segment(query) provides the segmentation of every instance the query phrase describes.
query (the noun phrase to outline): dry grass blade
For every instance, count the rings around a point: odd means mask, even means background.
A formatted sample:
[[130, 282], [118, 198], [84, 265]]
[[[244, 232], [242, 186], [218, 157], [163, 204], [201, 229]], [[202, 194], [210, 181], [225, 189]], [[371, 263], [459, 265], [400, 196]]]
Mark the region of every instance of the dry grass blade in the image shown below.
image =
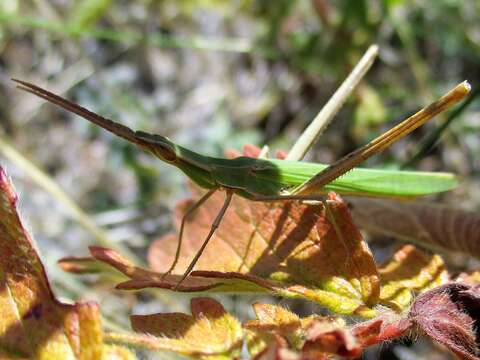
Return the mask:
[[378, 45], [375, 44], [370, 46], [356, 66], [328, 101], [305, 131], [301, 135], [287, 155], [287, 160], [294, 160], [298, 161], [302, 159], [317, 139], [323, 132], [340, 109], [348, 97], [353, 91], [372, 65], [378, 54]]

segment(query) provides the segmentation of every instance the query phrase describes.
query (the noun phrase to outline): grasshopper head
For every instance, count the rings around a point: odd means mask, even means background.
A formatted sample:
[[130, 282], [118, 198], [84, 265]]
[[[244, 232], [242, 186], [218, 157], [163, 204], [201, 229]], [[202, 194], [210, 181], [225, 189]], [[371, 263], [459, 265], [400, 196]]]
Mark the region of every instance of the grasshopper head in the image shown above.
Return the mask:
[[167, 162], [174, 162], [177, 158], [177, 153], [176, 155], [174, 144], [165, 137], [161, 136], [162, 135], [151, 134], [141, 131], [136, 131], [135, 134], [136, 138], [140, 140], [145, 146], [150, 151], [158, 157], [163, 160]]

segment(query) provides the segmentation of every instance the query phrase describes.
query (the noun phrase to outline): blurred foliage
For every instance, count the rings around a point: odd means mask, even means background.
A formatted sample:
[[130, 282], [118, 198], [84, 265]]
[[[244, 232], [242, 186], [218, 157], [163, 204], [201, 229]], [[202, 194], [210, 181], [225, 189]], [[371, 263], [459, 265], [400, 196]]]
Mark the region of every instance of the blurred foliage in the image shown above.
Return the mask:
[[[250, 143], [288, 149], [345, 77], [371, 43], [379, 43], [381, 57], [309, 155], [312, 161], [330, 162], [367, 141], [463, 79], [469, 79], [475, 90], [480, 78], [480, 2], [475, 0], [360, 0], [356, 1], [300, 0], [182, 1], [0, 0], [0, 134], [25, 156], [43, 169], [105, 229], [112, 241], [123, 243], [144, 257], [148, 243], [166, 233], [173, 226], [168, 209], [187, 192], [184, 177], [176, 171], [93, 127], [15, 89], [9, 78], [14, 77], [30, 80], [75, 100], [90, 109], [138, 129], [165, 134], [181, 144], [206, 154], [221, 155], [224, 149]], [[58, 291], [65, 296], [91, 298], [100, 302], [108, 301], [106, 316], [122, 324], [130, 310], [179, 311], [189, 302], [170, 298], [168, 293], [121, 298], [102, 288], [86, 292], [58, 270], [54, 263], [60, 256], [86, 254], [86, 246], [92, 243], [92, 236], [68, 218], [64, 208], [42, 190], [33, 185], [28, 173], [22, 172], [0, 154], [0, 162], [8, 167], [23, 198], [22, 209], [34, 229], [46, 259], [46, 265]], [[414, 165], [417, 169], [454, 171], [465, 179], [460, 189], [441, 198], [446, 202], [477, 210], [480, 202], [480, 143], [478, 135], [479, 100], [475, 100], [435, 135], [436, 146]], [[448, 114], [394, 146], [384, 154], [368, 162], [368, 166], [397, 166], [408, 161], [417, 150], [419, 141], [447, 119]], [[383, 351], [386, 357], [401, 353], [394, 347]], [[49, 210], [49, 221], [45, 222], [45, 209]], [[235, 301], [230, 306], [242, 311]], [[458, 264], [466, 266], [463, 258]]]

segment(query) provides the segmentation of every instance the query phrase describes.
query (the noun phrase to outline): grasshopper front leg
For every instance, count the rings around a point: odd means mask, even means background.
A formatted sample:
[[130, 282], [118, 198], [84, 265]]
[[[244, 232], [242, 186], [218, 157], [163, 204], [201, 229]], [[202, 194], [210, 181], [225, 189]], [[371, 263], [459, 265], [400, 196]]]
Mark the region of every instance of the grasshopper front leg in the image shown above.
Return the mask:
[[[227, 190], [225, 202], [216, 217], [211, 226], [209, 233], [203, 243], [201, 247], [196, 254], [194, 258], [190, 263], [187, 269], [182, 276], [180, 280], [176, 285], [173, 290], [177, 290], [181, 284], [190, 273], [193, 269], [202, 254], [208, 243], [211, 238], [215, 232], [222, 220], [224, 215], [230, 204], [233, 194], [233, 190]], [[205, 196], [200, 200], [204, 201]], [[216, 189], [210, 191], [213, 193]]]
[[170, 274], [174, 269], [178, 261], [181, 249], [182, 242], [184, 229], [187, 218], [192, 214], [209, 198], [218, 190], [214, 189], [209, 191], [200, 198], [197, 202], [187, 209], [182, 218], [181, 223], [176, 251], [174, 260], [171, 265], [169, 269], [163, 274], [161, 280], [163, 281], [166, 276]]

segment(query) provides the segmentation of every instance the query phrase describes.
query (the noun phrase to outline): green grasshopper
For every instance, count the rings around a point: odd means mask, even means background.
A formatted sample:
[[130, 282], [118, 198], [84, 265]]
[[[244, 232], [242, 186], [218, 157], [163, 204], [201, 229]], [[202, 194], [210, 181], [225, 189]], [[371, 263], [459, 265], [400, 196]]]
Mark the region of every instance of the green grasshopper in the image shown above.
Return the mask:
[[137, 131], [96, 114], [70, 101], [28, 82], [12, 79], [18, 83], [19, 88], [38, 96], [97, 125], [153, 154], [163, 161], [179, 168], [195, 183], [208, 191], [200, 199], [185, 212], [181, 222], [179, 237], [175, 258], [165, 276], [173, 271], [178, 261], [186, 219], [218, 190], [224, 190], [226, 194], [225, 202], [213, 222], [208, 235], [178, 283], [177, 287], [189, 275], [220, 223], [232, 199], [233, 194], [255, 201], [264, 201], [321, 200], [326, 191], [334, 191], [347, 195], [356, 195], [380, 197], [405, 197], [410, 198], [449, 190], [456, 186], [457, 182], [455, 176], [449, 173], [381, 170], [353, 168], [369, 157], [381, 151], [459, 101], [467, 95], [471, 86], [465, 81], [436, 101], [416, 113], [364, 146], [347, 155], [329, 166], [305, 162], [238, 157], [233, 159], [216, 158], [202, 155], [178, 145], [164, 136]]

